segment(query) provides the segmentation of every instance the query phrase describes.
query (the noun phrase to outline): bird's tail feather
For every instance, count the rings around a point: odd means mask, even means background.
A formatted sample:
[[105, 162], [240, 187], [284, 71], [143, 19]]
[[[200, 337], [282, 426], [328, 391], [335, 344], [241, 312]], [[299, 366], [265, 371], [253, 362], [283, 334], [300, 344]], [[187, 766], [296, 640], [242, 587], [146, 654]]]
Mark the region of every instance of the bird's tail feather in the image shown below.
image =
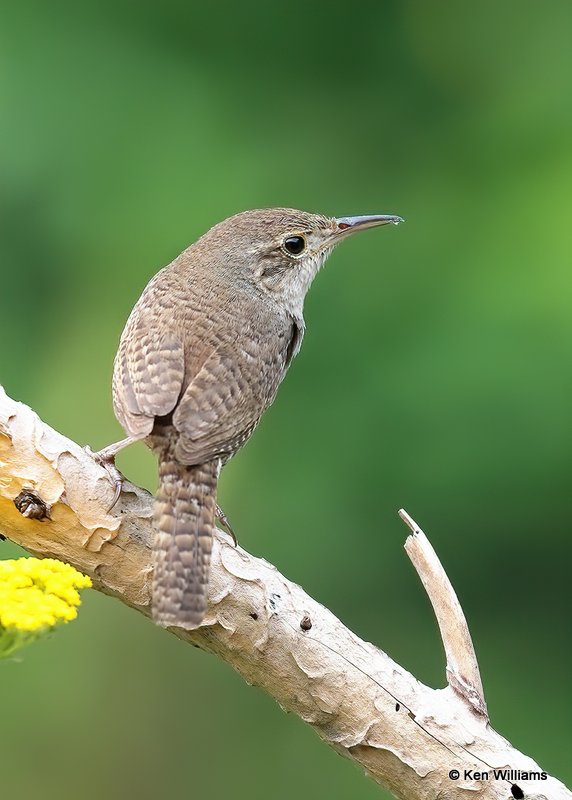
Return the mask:
[[218, 463], [214, 461], [195, 466], [185, 466], [176, 461], [173, 456], [166, 453], [160, 462], [160, 484], [154, 507], [154, 519], [155, 537], [153, 550], [154, 566], [152, 593], [152, 611], [155, 622], [164, 627], [175, 626], [191, 629], [199, 627], [206, 613], [213, 531], [215, 523], [216, 495], [218, 472]]

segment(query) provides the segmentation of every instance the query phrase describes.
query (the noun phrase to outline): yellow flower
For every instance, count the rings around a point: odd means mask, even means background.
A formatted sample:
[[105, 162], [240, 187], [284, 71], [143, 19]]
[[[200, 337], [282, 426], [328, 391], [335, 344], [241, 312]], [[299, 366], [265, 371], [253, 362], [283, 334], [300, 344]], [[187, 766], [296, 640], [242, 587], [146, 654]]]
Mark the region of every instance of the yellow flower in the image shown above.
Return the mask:
[[10, 654], [16, 649], [46, 632], [59, 623], [73, 620], [77, 615], [77, 607], [80, 603], [79, 589], [90, 587], [92, 581], [69, 565], [54, 559], [23, 558], [0, 561], [0, 657]]

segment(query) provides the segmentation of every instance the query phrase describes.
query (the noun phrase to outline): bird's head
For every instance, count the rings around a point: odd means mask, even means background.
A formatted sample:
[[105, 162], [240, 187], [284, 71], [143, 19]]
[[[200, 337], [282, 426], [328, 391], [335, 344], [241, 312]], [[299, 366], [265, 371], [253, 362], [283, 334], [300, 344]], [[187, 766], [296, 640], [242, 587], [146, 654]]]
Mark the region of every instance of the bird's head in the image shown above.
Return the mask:
[[305, 296], [313, 279], [335, 246], [355, 232], [391, 223], [398, 224], [403, 221], [401, 217], [390, 215], [375, 215], [340, 217], [329, 217], [287, 208], [273, 208], [246, 211], [231, 217], [216, 225], [197, 242], [197, 246], [209, 254], [210, 267], [221, 270], [230, 281], [253, 284], [290, 310], [301, 313]]

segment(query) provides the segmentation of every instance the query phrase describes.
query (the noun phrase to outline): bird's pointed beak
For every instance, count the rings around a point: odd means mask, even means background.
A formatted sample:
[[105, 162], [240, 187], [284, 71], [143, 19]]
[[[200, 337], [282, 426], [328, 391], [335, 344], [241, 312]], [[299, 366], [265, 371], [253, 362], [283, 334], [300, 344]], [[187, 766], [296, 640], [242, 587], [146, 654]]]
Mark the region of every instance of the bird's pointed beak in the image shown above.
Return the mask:
[[335, 218], [334, 222], [337, 226], [334, 235], [336, 239], [349, 235], [355, 232], [382, 225], [391, 224], [397, 225], [405, 221], [404, 219], [395, 215], [387, 215], [375, 215], [351, 216]]

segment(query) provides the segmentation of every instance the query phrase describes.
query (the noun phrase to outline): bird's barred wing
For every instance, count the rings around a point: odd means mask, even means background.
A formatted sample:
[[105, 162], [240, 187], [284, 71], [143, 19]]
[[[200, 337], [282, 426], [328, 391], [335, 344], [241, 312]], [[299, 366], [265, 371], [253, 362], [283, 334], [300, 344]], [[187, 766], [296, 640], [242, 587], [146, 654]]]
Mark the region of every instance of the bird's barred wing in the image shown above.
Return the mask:
[[151, 432], [156, 417], [163, 416], [173, 411], [182, 390], [185, 368], [183, 344], [173, 329], [160, 324], [159, 316], [161, 308], [136, 306], [137, 313], [132, 313], [122, 336], [114, 367], [113, 398], [116, 416], [130, 436], [145, 436]]
[[266, 397], [268, 379], [260, 365], [250, 364], [235, 353], [224, 348], [218, 348], [206, 361], [188, 386], [173, 415], [173, 423], [180, 435], [176, 451], [179, 462], [191, 464], [198, 463], [234, 453], [249, 436], [266, 405], [262, 397]]
[[180, 435], [175, 453], [181, 463], [194, 464], [217, 458], [233, 455], [249, 438], [264, 411], [272, 402], [292, 358], [299, 349], [303, 335], [303, 322], [286, 319], [282, 328], [275, 331], [274, 336], [266, 338], [260, 334], [253, 336], [246, 333], [231, 345], [219, 345], [188, 385], [173, 415], [173, 423]]

